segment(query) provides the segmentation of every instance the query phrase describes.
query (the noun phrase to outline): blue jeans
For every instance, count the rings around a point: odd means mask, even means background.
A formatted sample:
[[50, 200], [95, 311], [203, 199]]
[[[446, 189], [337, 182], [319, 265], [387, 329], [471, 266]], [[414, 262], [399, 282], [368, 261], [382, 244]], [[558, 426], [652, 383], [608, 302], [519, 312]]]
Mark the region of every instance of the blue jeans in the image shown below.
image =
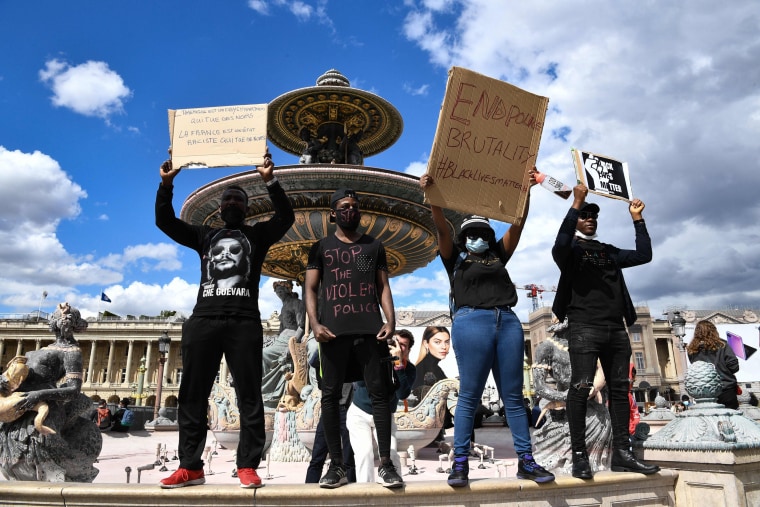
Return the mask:
[[524, 337], [521, 323], [516, 315], [508, 308], [478, 309], [467, 307], [460, 307], [455, 314], [452, 329], [452, 343], [459, 371], [460, 386], [454, 421], [454, 450], [456, 457], [469, 455], [475, 414], [481, 403], [481, 399], [489, 373], [493, 372], [496, 385], [505, 408], [505, 412], [513, 438], [515, 450], [519, 457], [532, 451], [529, 429], [529, 423], [523, 403], [523, 375]]
[[617, 326], [594, 326], [569, 322], [569, 352], [571, 367], [571, 382], [567, 396], [567, 409], [572, 451], [577, 452], [586, 451], [585, 433], [587, 400], [596, 370], [597, 358], [601, 364], [609, 392], [609, 407], [613, 436], [613, 448], [618, 449], [629, 449], [629, 430], [630, 406], [628, 397], [629, 383], [628, 377], [631, 352], [629, 337], [623, 325]]

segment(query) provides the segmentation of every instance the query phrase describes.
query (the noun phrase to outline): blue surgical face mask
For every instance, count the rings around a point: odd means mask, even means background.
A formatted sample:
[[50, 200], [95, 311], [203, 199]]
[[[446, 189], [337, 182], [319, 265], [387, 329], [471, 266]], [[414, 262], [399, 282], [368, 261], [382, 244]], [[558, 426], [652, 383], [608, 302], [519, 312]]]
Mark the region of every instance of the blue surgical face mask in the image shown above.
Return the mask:
[[478, 237], [479, 238], [467, 238], [465, 244], [466, 248], [469, 252], [479, 254], [484, 252], [488, 249], [489, 245], [487, 241], [482, 238]]

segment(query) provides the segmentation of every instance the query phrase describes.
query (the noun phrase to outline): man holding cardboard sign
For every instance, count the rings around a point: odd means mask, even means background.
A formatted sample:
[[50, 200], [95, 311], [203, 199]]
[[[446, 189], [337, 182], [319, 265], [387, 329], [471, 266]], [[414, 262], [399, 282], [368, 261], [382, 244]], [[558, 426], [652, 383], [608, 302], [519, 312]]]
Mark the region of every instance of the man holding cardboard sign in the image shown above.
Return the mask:
[[157, 192], [155, 210], [157, 226], [173, 240], [197, 252], [201, 261], [201, 279], [195, 307], [191, 316], [183, 325], [182, 343], [183, 378], [180, 386], [178, 411], [180, 467], [170, 476], [159, 481], [162, 488], [176, 488], [205, 483], [202, 456], [206, 440], [208, 400], [221, 359], [224, 355], [234, 379], [240, 416], [240, 438], [236, 456], [237, 472], [242, 488], [254, 488], [263, 485], [255, 470], [260, 463], [265, 442], [264, 411], [261, 388], [263, 331], [258, 303], [258, 289], [262, 265], [269, 248], [283, 236], [295, 221], [291, 203], [273, 173], [275, 166], [267, 153], [264, 164], [256, 168], [266, 186], [275, 212], [269, 220], [250, 225], [245, 223], [249, 195], [238, 185], [230, 185], [221, 193], [219, 211], [224, 227], [189, 224], [176, 217], [172, 203], [174, 178], [180, 171], [168, 159], [160, 167], [161, 183]]
[[658, 472], [660, 467], [639, 461], [630, 449], [629, 436], [629, 369], [631, 348], [626, 326], [631, 326], [636, 321], [636, 312], [623, 277], [622, 269], [648, 263], [652, 257], [651, 241], [642, 215], [645, 205], [640, 199], [632, 199], [629, 208], [635, 231], [635, 250], [625, 250], [596, 240], [599, 205], [585, 201], [589, 191], [583, 183], [573, 188], [574, 200], [560, 227], [551, 253], [561, 272], [558, 288], [552, 310], [561, 321], [567, 317], [569, 325], [569, 353], [571, 365], [571, 381], [567, 396], [567, 409], [573, 461], [572, 476], [590, 480], [593, 476], [586, 447], [586, 402], [592, 389], [597, 360], [601, 363], [610, 394], [609, 407], [613, 436], [612, 470], [650, 474]]

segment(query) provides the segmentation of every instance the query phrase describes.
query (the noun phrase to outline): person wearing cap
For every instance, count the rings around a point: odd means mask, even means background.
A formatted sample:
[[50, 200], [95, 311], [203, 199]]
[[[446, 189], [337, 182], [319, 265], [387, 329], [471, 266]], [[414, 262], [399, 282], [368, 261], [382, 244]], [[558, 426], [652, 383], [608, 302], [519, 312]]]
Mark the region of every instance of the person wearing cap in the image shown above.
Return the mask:
[[196, 303], [191, 316], [183, 325], [181, 345], [183, 372], [178, 401], [179, 467], [172, 475], [159, 481], [162, 488], [176, 488], [205, 483], [202, 457], [208, 431], [207, 422], [208, 400], [223, 355], [234, 379], [240, 418], [239, 442], [236, 455], [237, 473], [242, 488], [254, 488], [263, 485], [256, 471], [260, 463], [265, 443], [264, 405], [262, 399], [262, 363], [263, 331], [258, 301], [262, 265], [269, 248], [283, 236], [295, 221], [292, 205], [274, 174], [274, 165], [268, 152], [263, 163], [257, 170], [269, 194], [275, 214], [268, 220], [249, 225], [245, 222], [248, 205], [248, 194], [238, 185], [227, 186], [221, 193], [219, 209], [222, 227], [189, 224], [176, 217], [172, 203], [174, 179], [181, 169], [173, 167], [171, 160], [164, 161], [160, 169], [161, 182], [157, 192], [155, 207], [156, 225], [174, 241], [197, 252], [200, 260], [201, 276]]
[[629, 365], [632, 352], [626, 328], [636, 321], [636, 312], [623, 277], [622, 269], [647, 263], [652, 259], [651, 241], [642, 215], [645, 205], [640, 199], [633, 199], [628, 206], [635, 230], [635, 250], [624, 250], [597, 240], [597, 220], [600, 209], [597, 204], [585, 202], [589, 189], [581, 183], [573, 188], [573, 203], [562, 222], [552, 249], [552, 255], [561, 272], [556, 295], [552, 310], [560, 321], [567, 317], [569, 325], [569, 353], [571, 365], [571, 381], [567, 396], [567, 409], [573, 460], [572, 476], [588, 480], [593, 477], [585, 442], [587, 400], [592, 390], [597, 358], [601, 364], [609, 390], [609, 406], [613, 435], [612, 470], [651, 474], [659, 471], [659, 467], [640, 462], [631, 451], [629, 440]]
[[330, 201], [330, 221], [336, 224], [335, 233], [325, 237], [313, 244], [308, 257], [304, 288], [306, 311], [319, 347], [322, 389], [321, 405], [323, 426], [331, 460], [330, 467], [320, 481], [320, 488], [336, 488], [348, 483], [341, 450], [339, 402], [343, 383], [361, 380], [365, 382], [372, 406], [372, 415], [377, 433], [378, 447], [381, 462], [378, 471], [378, 482], [387, 488], [403, 487], [403, 480], [390, 459], [391, 425], [391, 409], [389, 401], [395, 389], [393, 381], [393, 366], [387, 341], [393, 337], [395, 328], [395, 313], [389, 281], [386, 251], [380, 241], [358, 231], [361, 219], [358, 196], [352, 189], [342, 188], [335, 191]]
[[[523, 225], [511, 225], [501, 239], [497, 240], [488, 218], [471, 214], [462, 223], [458, 235], [453, 238], [441, 207], [431, 205], [432, 216], [437, 232], [439, 254], [450, 279], [453, 297], [452, 312], [452, 342], [459, 372], [459, 392], [454, 421], [454, 458], [448, 480], [449, 486], [462, 487], [468, 485], [469, 467], [468, 459], [475, 417], [488, 376], [492, 372], [505, 407], [505, 412], [518, 458], [517, 477], [541, 483], [553, 481], [555, 476], [534, 461], [528, 419], [523, 402], [523, 372], [524, 338], [522, 325], [512, 309], [517, 302], [517, 293], [506, 267], [518, 244], [523, 230]], [[430, 175], [423, 175], [419, 180], [423, 190], [435, 183]], [[536, 168], [530, 170], [530, 186], [536, 185]], [[525, 218], [528, 212], [529, 198], [526, 202]]]

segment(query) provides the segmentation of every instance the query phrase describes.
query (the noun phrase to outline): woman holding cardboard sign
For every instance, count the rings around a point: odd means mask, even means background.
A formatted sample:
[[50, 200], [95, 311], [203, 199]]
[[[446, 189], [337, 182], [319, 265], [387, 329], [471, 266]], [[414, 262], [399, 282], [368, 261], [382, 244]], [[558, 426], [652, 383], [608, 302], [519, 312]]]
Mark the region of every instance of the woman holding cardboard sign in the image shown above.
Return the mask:
[[[454, 460], [447, 483], [455, 488], [468, 485], [468, 462], [475, 412], [479, 405], [489, 372], [492, 372], [505, 407], [505, 412], [519, 459], [517, 477], [540, 483], [554, 481], [554, 476], [533, 460], [528, 418], [522, 402], [524, 339], [521, 322], [511, 309], [517, 302], [516, 291], [505, 266], [518, 246], [523, 226], [512, 225], [500, 240], [496, 240], [495, 233], [486, 217], [470, 215], [462, 222], [459, 234], [454, 238], [450, 233], [442, 208], [431, 204], [432, 217], [437, 231], [439, 253], [451, 283], [452, 340], [460, 376], [460, 389], [454, 421]], [[420, 183], [423, 190], [435, 184], [431, 175], [422, 175]], [[530, 174], [530, 186], [537, 184], [534, 167]]]

